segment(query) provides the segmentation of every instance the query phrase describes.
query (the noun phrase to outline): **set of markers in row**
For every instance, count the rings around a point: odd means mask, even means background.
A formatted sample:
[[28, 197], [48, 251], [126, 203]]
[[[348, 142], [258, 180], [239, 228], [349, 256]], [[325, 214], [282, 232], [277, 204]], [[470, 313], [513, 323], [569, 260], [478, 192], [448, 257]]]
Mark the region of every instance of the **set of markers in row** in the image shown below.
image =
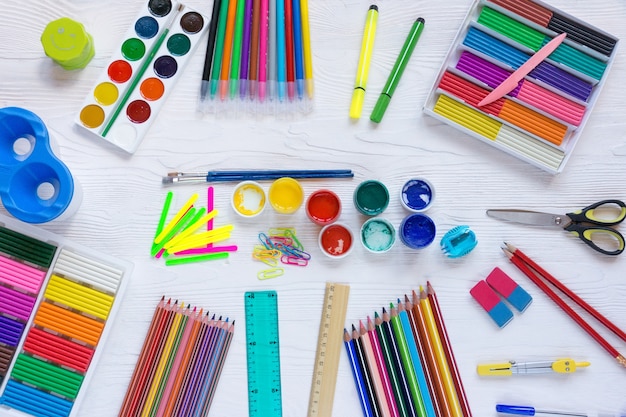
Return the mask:
[[97, 254], [68, 242], [57, 236], [32, 227], [27, 228], [12, 219], [0, 217], [0, 406], [3, 416], [40, 416], [63, 417], [76, 415], [87, 384], [92, 375], [126, 284], [132, 266], [125, 262]]
[[307, 0], [214, 0], [201, 88], [200, 101], [202, 111], [221, 111], [233, 107], [240, 109], [277, 111], [281, 104], [288, 104], [290, 109], [309, 110], [313, 96], [312, 58], [309, 29]]
[[[476, 0], [457, 36], [424, 107], [426, 113], [508, 153], [553, 173], [561, 172], [570, 156], [604, 84], [615, 56], [618, 39], [537, 0]], [[486, 105], [481, 103], [489, 93], [511, 79], [516, 71], [528, 66], [530, 70], [502, 97]], [[562, 42], [534, 67], [528, 63], [554, 40]]]

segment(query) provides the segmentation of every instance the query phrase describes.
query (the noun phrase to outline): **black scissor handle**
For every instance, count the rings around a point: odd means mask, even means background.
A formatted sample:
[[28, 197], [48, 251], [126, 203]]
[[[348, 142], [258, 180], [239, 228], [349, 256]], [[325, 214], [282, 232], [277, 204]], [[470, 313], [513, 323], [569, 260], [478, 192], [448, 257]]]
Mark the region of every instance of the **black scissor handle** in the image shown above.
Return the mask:
[[[573, 223], [588, 223], [607, 226], [619, 224], [626, 218], [626, 204], [620, 200], [602, 200], [586, 207], [580, 210], [575, 211], [571, 213], [567, 213], [567, 216], [570, 217]], [[619, 214], [610, 219], [605, 219], [595, 216], [595, 210], [603, 208], [610, 209], [619, 209]]]
[[[608, 255], [619, 255], [624, 251], [626, 244], [623, 236], [616, 230], [610, 227], [597, 225], [591, 226], [587, 226], [576, 223], [572, 223], [563, 229], [574, 233], [585, 243], [598, 252]], [[599, 245], [600, 241], [603, 245]]]

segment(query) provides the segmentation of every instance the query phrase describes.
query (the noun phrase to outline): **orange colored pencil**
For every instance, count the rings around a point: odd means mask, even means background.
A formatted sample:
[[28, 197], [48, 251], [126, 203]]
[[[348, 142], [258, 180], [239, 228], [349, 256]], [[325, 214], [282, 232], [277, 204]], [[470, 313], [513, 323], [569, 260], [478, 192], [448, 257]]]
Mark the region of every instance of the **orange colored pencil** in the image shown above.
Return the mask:
[[464, 413], [465, 417], [471, 417], [472, 415], [456, 361], [452, 350], [450, 341], [437, 298], [434, 290], [431, 284], [427, 280], [427, 294], [443, 346], [450, 368], [459, 400]]

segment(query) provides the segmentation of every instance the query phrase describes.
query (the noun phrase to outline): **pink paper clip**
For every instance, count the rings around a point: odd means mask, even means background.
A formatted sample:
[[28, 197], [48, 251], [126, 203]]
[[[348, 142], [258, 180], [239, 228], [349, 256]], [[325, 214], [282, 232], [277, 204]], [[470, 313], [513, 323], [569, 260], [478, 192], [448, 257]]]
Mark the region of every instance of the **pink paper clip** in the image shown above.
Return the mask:
[[292, 256], [283, 255], [281, 258], [281, 262], [284, 264], [299, 266], [307, 266], [308, 264], [308, 260], [303, 258]]

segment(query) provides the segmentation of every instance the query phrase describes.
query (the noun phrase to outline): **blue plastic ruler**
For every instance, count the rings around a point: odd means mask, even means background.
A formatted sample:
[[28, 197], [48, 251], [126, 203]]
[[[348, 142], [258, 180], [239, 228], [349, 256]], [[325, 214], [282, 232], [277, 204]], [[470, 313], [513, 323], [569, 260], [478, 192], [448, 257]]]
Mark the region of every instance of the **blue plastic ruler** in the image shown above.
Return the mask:
[[247, 363], [249, 417], [282, 417], [282, 409], [279, 342], [277, 295], [276, 291], [251, 291], [244, 294], [246, 328], [246, 341]]
[[346, 315], [350, 285], [327, 282], [322, 309], [310, 396], [307, 417], [331, 417], [340, 356], [343, 343], [343, 331]]

